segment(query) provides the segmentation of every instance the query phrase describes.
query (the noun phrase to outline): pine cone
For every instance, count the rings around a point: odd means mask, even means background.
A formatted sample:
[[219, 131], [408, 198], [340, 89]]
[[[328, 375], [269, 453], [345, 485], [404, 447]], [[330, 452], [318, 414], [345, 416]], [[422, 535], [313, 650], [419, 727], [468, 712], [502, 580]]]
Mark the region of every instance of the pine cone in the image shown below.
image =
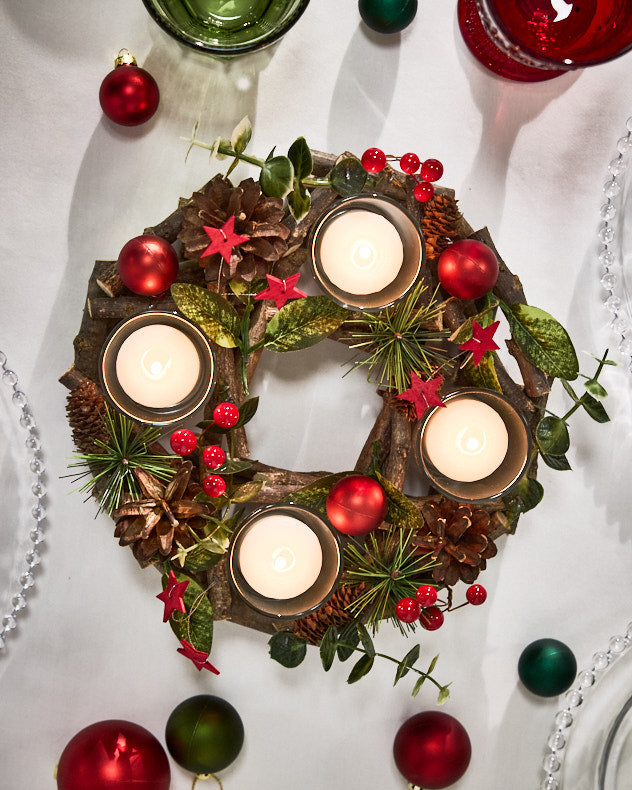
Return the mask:
[[319, 643], [330, 625], [334, 625], [339, 629], [343, 628], [353, 620], [353, 615], [348, 608], [362, 593], [365, 589], [364, 583], [357, 585], [342, 585], [326, 603], [310, 615], [295, 621], [294, 628], [294, 633], [314, 645]]
[[[187, 258], [200, 260], [200, 265], [205, 267], [206, 282], [215, 284], [219, 279], [232, 279], [250, 282], [257, 278], [263, 278], [269, 270], [269, 266], [283, 256], [287, 250], [288, 228], [282, 223], [285, 213], [282, 200], [264, 196], [258, 184], [251, 178], [244, 180], [235, 188], [228, 179], [218, 175], [209, 182], [202, 191], [194, 193], [189, 203], [183, 209], [183, 225], [178, 237], [184, 244], [184, 253]], [[226, 265], [219, 253], [200, 259], [200, 254], [209, 246], [209, 238], [203, 226], [220, 228], [230, 216], [235, 216], [235, 233], [247, 236], [249, 240], [233, 248], [230, 264]]]
[[110, 436], [103, 424], [103, 415], [105, 408], [103, 396], [97, 384], [89, 379], [84, 379], [80, 385], [71, 391], [67, 398], [66, 410], [74, 444], [82, 453], [91, 453], [98, 452], [100, 448], [95, 443], [96, 438], [107, 444], [110, 440]]
[[488, 512], [469, 504], [460, 503], [447, 499], [441, 499], [435, 502], [431, 501], [423, 504], [421, 510], [428, 533], [414, 536], [412, 542], [424, 553], [430, 553], [439, 564], [433, 568], [432, 575], [435, 582], [451, 586], [460, 579], [469, 584], [473, 583], [480, 573], [486, 566], [486, 560], [495, 556], [497, 549], [491, 537], [494, 526]]
[[458, 235], [457, 223], [462, 217], [457, 205], [457, 201], [451, 195], [437, 195], [427, 204], [421, 227], [426, 246], [426, 254], [429, 259], [436, 260]]

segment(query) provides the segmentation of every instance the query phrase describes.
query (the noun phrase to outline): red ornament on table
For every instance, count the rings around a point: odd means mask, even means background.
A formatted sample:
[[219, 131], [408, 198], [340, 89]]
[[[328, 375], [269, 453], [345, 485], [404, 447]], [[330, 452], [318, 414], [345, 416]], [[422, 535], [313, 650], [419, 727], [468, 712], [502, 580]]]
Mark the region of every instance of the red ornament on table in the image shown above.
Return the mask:
[[407, 597], [399, 600], [396, 605], [396, 616], [401, 622], [408, 623], [415, 622], [419, 617], [421, 612], [421, 608], [418, 602], [414, 598]]
[[169, 790], [171, 777], [168, 758], [159, 741], [145, 728], [126, 720], [106, 720], [91, 725], [78, 732], [68, 743], [62, 753], [57, 769], [57, 790], [147, 790]]
[[419, 620], [420, 624], [425, 630], [432, 631], [439, 629], [444, 624], [444, 616], [442, 611], [436, 606], [431, 606], [422, 610]]
[[417, 602], [423, 607], [430, 607], [437, 601], [437, 589], [431, 585], [422, 585], [417, 589], [416, 596]]
[[151, 235], [141, 235], [130, 240], [124, 245], [119, 254], [117, 262], [118, 273], [127, 288], [138, 295], [151, 296], [157, 296], [167, 291], [177, 278], [179, 267], [178, 257], [173, 247], [163, 238]]
[[204, 449], [202, 457], [203, 462], [206, 467], [212, 470], [220, 468], [225, 463], [225, 453], [222, 448], [217, 445], [210, 445], [205, 448]]
[[236, 425], [239, 419], [239, 410], [232, 402], [222, 402], [215, 407], [213, 413], [213, 421], [219, 428], [230, 429]]
[[203, 480], [202, 484], [204, 491], [208, 496], [216, 498], [222, 495], [226, 489], [226, 482], [220, 475], [209, 475]]
[[350, 475], [336, 482], [330, 489], [326, 502], [326, 509], [329, 520], [336, 529], [344, 534], [354, 536], [367, 534], [384, 521], [387, 509], [387, 501], [384, 491], [378, 482], [368, 476], [358, 475]]
[[197, 439], [194, 433], [188, 429], [178, 429], [171, 434], [170, 441], [170, 445], [174, 453], [178, 455], [185, 456], [193, 453], [197, 446]]
[[463, 776], [471, 760], [471, 743], [466, 730], [458, 720], [446, 713], [435, 711], [425, 711], [411, 717], [401, 726], [396, 735], [393, 748], [396, 765], [408, 782], [422, 787], [426, 790], [436, 790], [453, 784]]
[[492, 290], [497, 281], [499, 270], [498, 261], [494, 253], [488, 245], [473, 239], [463, 239], [455, 242], [439, 256], [437, 272], [441, 284], [448, 293], [457, 298], [470, 300], [479, 298]]
[[138, 66], [135, 58], [126, 50], [121, 50], [115, 61], [115, 67], [102, 81], [99, 92], [99, 101], [104, 114], [111, 120], [119, 125], [132, 126], [141, 124], [149, 120], [157, 110], [160, 98], [158, 85], [151, 74]]

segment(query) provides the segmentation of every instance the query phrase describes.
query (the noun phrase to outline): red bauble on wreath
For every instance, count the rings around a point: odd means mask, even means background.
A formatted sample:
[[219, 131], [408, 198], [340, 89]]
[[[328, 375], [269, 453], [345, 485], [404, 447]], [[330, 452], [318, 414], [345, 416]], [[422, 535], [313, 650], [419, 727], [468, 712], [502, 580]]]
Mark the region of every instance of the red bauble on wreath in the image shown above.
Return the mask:
[[159, 88], [153, 76], [145, 70], [137, 66], [136, 59], [126, 50], [121, 50], [115, 61], [115, 67], [104, 79], [100, 87], [99, 100], [104, 114], [111, 120], [119, 125], [132, 126], [141, 124], [149, 120], [156, 112], [159, 102]]
[[336, 482], [329, 491], [326, 503], [326, 509], [329, 520], [336, 529], [346, 535], [357, 536], [366, 534], [383, 522], [387, 509], [387, 500], [384, 491], [378, 482], [368, 476], [360, 475], [351, 475]]
[[497, 259], [490, 247], [479, 241], [471, 239], [464, 239], [455, 242], [442, 253], [439, 258], [437, 272], [441, 284], [449, 294], [457, 298], [470, 300], [479, 298], [492, 290], [497, 281], [499, 269]]
[[138, 295], [151, 296], [157, 296], [167, 291], [177, 278], [179, 267], [178, 257], [172, 245], [161, 237], [149, 235], [142, 235], [132, 239], [126, 243], [119, 254], [117, 263], [118, 272], [125, 286]]
[[393, 748], [396, 766], [409, 783], [423, 787], [426, 790], [434, 790], [446, 787], [454, 783], [463, 776], [469, 764], [471, 756], [471, 745], [469, 737], [465, 729], [458, 720], [447, 714], [435, 711], [426, 711], [413, 716], [402, 725], [396, 735]]
[[129, 721], [119, 720], [106, 720], [90, 725], [79, 732], [69, 741], [61, 755], [56, 774], [58, 790], [156, 790], [169, 790], [171, 777], [168, 758], [159, 741], [146, 729]]

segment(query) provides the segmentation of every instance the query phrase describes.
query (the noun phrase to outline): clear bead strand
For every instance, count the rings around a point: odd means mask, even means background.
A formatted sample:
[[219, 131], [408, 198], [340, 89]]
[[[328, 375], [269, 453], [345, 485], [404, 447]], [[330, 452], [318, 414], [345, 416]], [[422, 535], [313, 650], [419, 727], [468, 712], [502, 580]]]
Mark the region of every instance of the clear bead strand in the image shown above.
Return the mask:
[[43, 542], [46, 513], [44, 502], [46, 495], [44, 476], [45, 470], [37, 427], [26, 396], [19, 386], [18, 378], [15, 372], [7, 367], [7, 358], [5, 353], [0, 350], [0, 382], [13, 390], [11, 398], [13, 404], [19, 411], [19, 423], [24, 432], [24, 441], [27, 452], [27, 464], [32, 476], [31, 492], [32, 496], [30, 514], [31, 518], [29, 536], [32, 546], [26, 553], [24, 560], [25, 564], [17, 582], [15, 591], [11, 599], [11, 608], [2, 617], [0, 624], [0, 653], [4, 650], [8, 634], [16, 628], [18, 616], [27, 606], [29, 595], [35, 583], [35, 569], [40, 563], [39, 545]]

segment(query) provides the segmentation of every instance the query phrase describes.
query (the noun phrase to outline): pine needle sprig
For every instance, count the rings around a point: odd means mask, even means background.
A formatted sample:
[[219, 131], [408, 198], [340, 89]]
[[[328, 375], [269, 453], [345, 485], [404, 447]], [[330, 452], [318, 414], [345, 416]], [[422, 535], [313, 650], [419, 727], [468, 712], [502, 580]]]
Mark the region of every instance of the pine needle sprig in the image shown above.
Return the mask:
[[[367, 615], [367, 622], [375, 633], [381, 620], [390, 619], [405, 634], [404, 624], [395, 616], [396, 603], [402, 598], [414, 596], [418, 587], [431, 579], [428, 571], [436, 565], [436, 561], [430, 558], [430, 554], [419, 554], [417, 548], [410, 544], [414, 531], [400, 528], [389, 532], [386, 536], [372, 532], [363, 546], [350, 541], [345, 548], [345, 577], [350, 582], [364, 582], [368, 588], [348, 607], [356, 616]], [[410, 630], [414, 630], [415, 624], [407, 624]]]
[[346, 322], [361, 324], [362, 330], [352, 333], [351, 338], [356, 341], [350, 347], [367, 353], [368, 357], [353, 361], [354, 368], [368, 366], [369, 370], [367, 378], [380, 386], [394, 388], [399, 394], [411, 386], [411, 372], [431, 376], [436, 369], [446, 364], [450, 356], [440, 344], [449, 337], [449, 330], [431, 330], [426, 327], [436, 320], [445, 307], [437, 301], [437, 289], [426, 304], [420, 304], [421, 297], [429, 288], [422, 279], [408, 296], [398, 304], [379, 313], [362, 313], [362, 317]]
[[134, 422], [117, 411], [113, 411], [106, 407], [103, 416], [103, 425], [108, 436], [107, 442], [100, 439], [93, 440], [98, 451], [73, 456], [76, 460], [68, 465], [68, 469], [77, 469], [82, 470], [69, 475], [75, 483], [86, 478], [75, 490], [92, 494], [96, 491], [100, 502], [97, 514], [103, 511], [111, 515], [123, 501], [124, 494], [128, 494], [134, 499], [139, 499], [142, 493], [132, 470], [136, 467], [140, 467], [163, 481], [171, 480], [175, 472], [171, 465], [174, 455], [161, 455], [150, 453], [148, 448], [160, 438], [160, 430], [150, 427], [138, 429]]

